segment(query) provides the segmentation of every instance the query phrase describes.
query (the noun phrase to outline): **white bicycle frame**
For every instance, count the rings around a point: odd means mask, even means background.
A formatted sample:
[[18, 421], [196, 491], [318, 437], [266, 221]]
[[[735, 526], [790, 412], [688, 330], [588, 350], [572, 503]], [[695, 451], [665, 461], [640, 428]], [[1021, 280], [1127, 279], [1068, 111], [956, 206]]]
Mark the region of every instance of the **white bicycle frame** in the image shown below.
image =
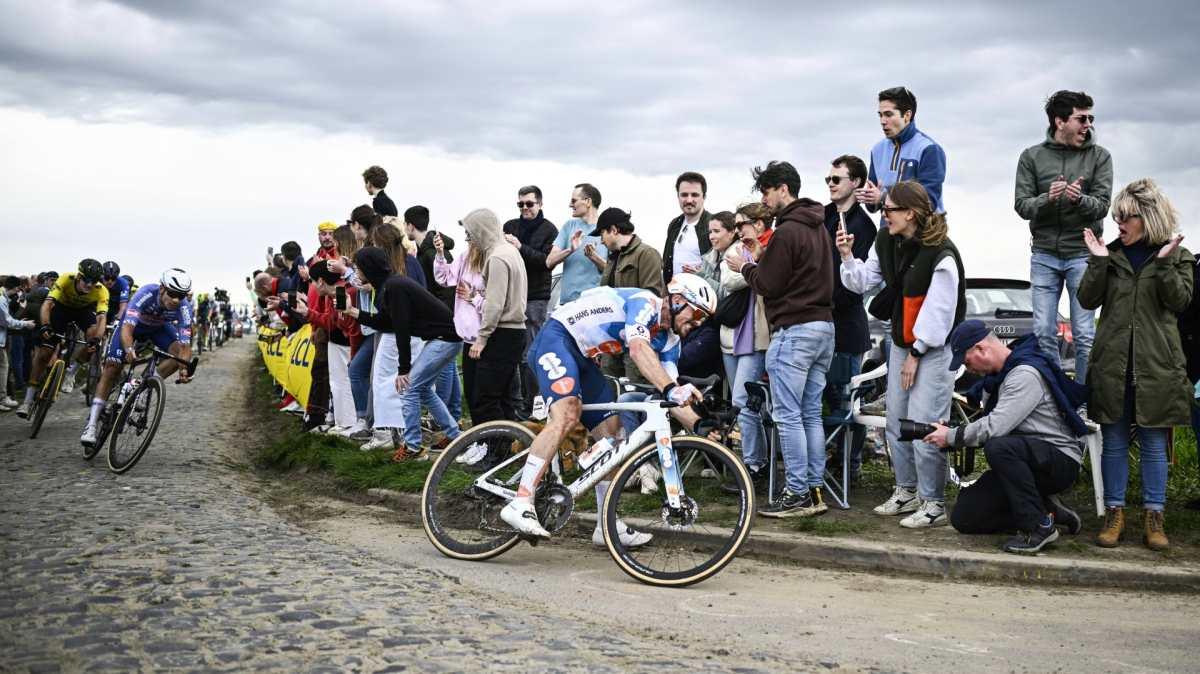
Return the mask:
[[[684, 495], [682, 481], [673, 445], [668, 407], [664, 407], [664, 402], [656, 400], [639, 403], [615, 403], [584, 405], [582, 411], [627, 411], [645, 414], [646, 420], [623, 441], [603, 454], [574, 481], [566, 487], [574, 499], [590, 490], [613, 469], [621, 465], [633, 452], [642, 447], [652, 438], [656, 438], [656, 446], [667, 492], [668, 503], [673, 508], [679, 508]], [[516, 498], [516, 491], [512, 487], [520, 482], [521, 474], [519, 470], [505, 485], [488, 480], [495, 473], [519, 460], [523, 462], [529, 448], [476, 478], [473, 484], [476, 488], [484, 490], [510, 500]], [[556, 459], [550, 468], [561, 478], [560, 464]]]

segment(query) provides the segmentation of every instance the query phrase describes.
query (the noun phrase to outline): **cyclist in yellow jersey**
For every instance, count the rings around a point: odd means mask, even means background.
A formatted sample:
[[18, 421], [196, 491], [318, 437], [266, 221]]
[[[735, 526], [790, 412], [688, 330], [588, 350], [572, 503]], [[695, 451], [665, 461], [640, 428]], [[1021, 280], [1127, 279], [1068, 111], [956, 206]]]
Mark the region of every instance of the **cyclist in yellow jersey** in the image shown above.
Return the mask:
[[49, 292], [40, 312], [40, 324], [37, 330], [39, 348], [35, 352], [31, 373], [24, 403], [16, 410], [19, 417], [28, 418], [31, 405], [50, 361], [58, 345], [52, 335], [65, 333], [69, 324], [74, 323], [86, 336], [88, 343], [78, 349], [63, 381], [62, 391], [68, 395], [74, 388], [73, 378], [85, 354], [90, 354], [98, 348], [105, 330], [109, 297], [108, 289], [101, 283], [103, 268], [99, 261], [88, 258], [80, 262], [77, 273], [62, 275]]

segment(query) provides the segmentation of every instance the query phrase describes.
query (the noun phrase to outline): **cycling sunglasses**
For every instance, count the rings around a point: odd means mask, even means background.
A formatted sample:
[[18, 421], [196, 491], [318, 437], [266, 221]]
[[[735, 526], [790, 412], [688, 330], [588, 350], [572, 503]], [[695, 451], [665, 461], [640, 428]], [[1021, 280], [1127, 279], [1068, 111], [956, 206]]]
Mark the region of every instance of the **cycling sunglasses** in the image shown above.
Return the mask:
[[166, 290], [166, 294], [170, 297], [174, 299], [181, 300], [186, 298], [188, 294], [187, 292], [179, 292], [170, 290]]
[[79, 278], [80, 282], [93, 284], [100, 282], [100, 277], [80, 276]]
[[[710, 313], [705, 309], [691, 302], [685, 300], [682, 304], [692, 308], [694, 312], [692, 321], [702, 322], [711, 317]], [[680, 305], [675, 305], [677, 309], [681, 308]]]

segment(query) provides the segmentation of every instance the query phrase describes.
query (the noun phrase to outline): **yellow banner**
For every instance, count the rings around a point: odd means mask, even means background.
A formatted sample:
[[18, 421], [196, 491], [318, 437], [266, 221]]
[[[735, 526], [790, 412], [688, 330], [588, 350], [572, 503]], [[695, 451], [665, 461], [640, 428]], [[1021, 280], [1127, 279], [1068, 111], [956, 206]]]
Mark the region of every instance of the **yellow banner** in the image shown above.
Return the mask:
[[311, 382], [311, 367], [314, 351], [310, 338], [312, 326], [306, 325], [289, 338], [280, 332], [260, 327], [259, 332], [260, 337], [259, 344], [266, 366], [274, 378], [303, 406], [307, 406]]

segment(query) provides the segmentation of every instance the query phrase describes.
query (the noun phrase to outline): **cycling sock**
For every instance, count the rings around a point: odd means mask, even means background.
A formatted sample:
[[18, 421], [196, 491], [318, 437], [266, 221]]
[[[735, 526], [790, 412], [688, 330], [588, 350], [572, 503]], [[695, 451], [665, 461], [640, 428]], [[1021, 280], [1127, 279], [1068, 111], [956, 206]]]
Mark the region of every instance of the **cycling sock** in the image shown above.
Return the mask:
[[34, 382], [30, 381], [27, 386], [24, 403], [27, 404], [33, 402], [37, 392], [41, 386], [41, 382]]
[[604, 505], [604, 501], [611, 482], [609, 481], [602, 481], [596, 484], [595, 490], [597, 502], [598, 513], [596, 529], [600, 531]]
[[529, 454], [523, 469], [520, 485], [517, 495], [513, 502], [521, 501], [526, 502], [532, 501], [538, 480], [546, 466], [546, 461], [531, 454]]
[[81, 363], [77, 361], [73, 361], [67, 370], [67, 375], [73, 375], [77, 372], [80, 367]]
[[97, 423], [99, 414], [103, 409], [105, 402], [103, 399], [97, 398], [93, 398], [88, 425], [93, 426]]

